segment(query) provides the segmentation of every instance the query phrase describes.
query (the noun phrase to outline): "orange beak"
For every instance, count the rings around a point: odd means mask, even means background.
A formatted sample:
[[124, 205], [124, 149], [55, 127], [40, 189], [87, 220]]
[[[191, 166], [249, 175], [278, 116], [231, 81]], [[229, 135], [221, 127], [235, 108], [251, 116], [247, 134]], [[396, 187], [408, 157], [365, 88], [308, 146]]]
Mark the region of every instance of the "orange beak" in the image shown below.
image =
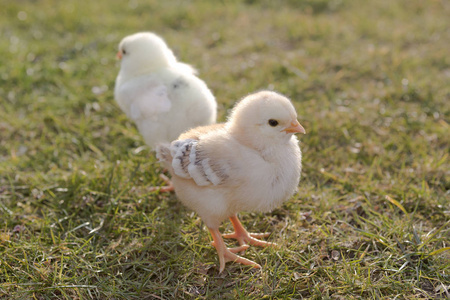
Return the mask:
[[305, 134], [306, 132], [302, 125], [296, 120], [292, 122], [291, 122], [290, 126], [283, 130], [284, 131], [287, 133], [301, 133]]
[[122, 59], [122, 54], [119, 50], [116, 55], [117, 59]]

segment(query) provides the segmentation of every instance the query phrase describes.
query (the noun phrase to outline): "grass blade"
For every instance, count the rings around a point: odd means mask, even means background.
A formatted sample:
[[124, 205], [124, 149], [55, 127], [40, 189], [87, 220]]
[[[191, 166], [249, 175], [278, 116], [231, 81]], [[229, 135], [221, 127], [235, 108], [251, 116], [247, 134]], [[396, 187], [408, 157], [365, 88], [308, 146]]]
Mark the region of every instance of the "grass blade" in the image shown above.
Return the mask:
[[433, 251], [427, 255], [427, 257], [436, 255], [446, 251], [450, 250], [450, 247], [446, 247]]
[[423, 247], [435, 236], [447, 226], [450, 222], [450, 220], [448, 221], [437, 230], [425, 241], [418, 247], [418, 251], [419, 250]]
[[398, 207], [401, 210], [406, 214], [407, 214], [407, 212], [403, 206], [396, 200], [392, 198], [388, 195], [386, 195], [385, 198], [387, 200]]

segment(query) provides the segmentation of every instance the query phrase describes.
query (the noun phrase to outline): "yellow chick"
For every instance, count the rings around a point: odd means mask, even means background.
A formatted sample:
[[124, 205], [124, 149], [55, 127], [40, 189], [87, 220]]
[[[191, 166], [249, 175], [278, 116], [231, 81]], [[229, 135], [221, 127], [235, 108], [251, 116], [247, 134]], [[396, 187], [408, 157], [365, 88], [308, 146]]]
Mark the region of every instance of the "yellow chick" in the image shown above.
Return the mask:
[[[250, 233], [242, 226], [236, 214], [241, 211], [252, 211], [267, 212], [280, 205], [295, 193], [300, 179], [301, 169], [301, 151], [295, 133], [305, 133], [304, 129], [297, 120], [297, 114], [290, 100], [279, 94], [269, 91], [262, 91], [248, 96], [235, 105], [230, 117], [226, 123], [200, 127], [187, 131], [169, 145], [158, 145], [157, 156], [165, 165], [171, 174], [176, 194], [182, 203], [197, 213], [205, 223], [211, 233], [219, 258], [221, 273], [224, 269], [226, 262], [231, 261], [260, 268], [259, 264], [235, 254], [249, 248], [248, 244], [265, 247], [273, 244], [257, 239], [267, 235]], [[236, 232], [222, 236], [237, 239], [241, 246], [234, 248], [227, 248], [219, 231], [220, 224], [228, 217], [231, 221]]]

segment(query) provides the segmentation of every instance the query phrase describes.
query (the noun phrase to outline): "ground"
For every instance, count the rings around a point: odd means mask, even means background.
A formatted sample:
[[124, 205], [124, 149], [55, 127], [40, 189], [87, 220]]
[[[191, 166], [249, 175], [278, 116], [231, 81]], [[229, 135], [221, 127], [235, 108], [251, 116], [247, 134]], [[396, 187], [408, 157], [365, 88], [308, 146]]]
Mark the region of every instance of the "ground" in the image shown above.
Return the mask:
[[[450, 143], [450, 3], [444, 0], [356, 1], [344, 0], [220, 1], [100, 1], [0, 0], [0, 197], [0, 298], [5, 299], [360, 299], [429, 299], [450, 297], [449, 153]], [[292, 99], [307, 133], [301, 137], [304, 170], [297, 194], [271, 213], [241, 213], [242, 222], [249, 230], [273, 232], [268, 240], [280, 244], [280, 249], [251, 247], [244, 255], [262, 265], [261, 272], [230, 262], [222, 275], [218, 271], [218, 259], [205, 226], [195, 213], [183, 207], [174, 195], [148, 191], [148, 187], [162, 183], [157, 175], [162, 169], [136, 129], [113, 101], [113, 87], [119, 65], [115, 57], [118, 42], [126, 35], [145, 30], [159, 33], [182, 61], [192, 64], [214, 93], [219, 104], [219, 120], [223, 122], [232, 103], [252, 92], [264, 89], [276, 90]], [[229, 221], [220, 230], [231, 232]]]

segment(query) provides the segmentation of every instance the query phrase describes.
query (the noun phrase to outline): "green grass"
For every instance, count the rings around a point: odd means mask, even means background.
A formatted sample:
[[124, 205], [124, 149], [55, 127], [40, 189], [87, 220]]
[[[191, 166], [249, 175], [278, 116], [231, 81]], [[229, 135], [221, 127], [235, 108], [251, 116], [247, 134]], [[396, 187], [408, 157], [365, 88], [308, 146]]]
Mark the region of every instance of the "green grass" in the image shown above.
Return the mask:
[[[0, 0], [0, 24], [0, 280], [0, 299], [295, 299], [429, 299], [450, 297], [449, 150], [450, 132], [450, 6], [448, 1], [389, 0], [371, 1], [327, 1], [323, 0], [247, 1], [14, 1]], [[194, 65], [217, 97], [221, 121], [235, 101], [254, 91], [271, 88], [292, 98], [308, 134], [300, 138], [304, 157], [304, 170], [298, 194], [270, 214], [242, 213], [243, 224], [251, 231], [273, 231], [270, 241], [281, 244], [281, 249], [250, 248], [244, 255], [264, 266], [261, 272], [229, 262], [225, 272], [219, 276], [217, 256], [203, 223], [196, 215], [181, 205], [174, 195], [148, 193], [148, 186], [159, 184], [160, 167], [131, 122], [119, 110], [113, 99], [113, 86], [118, 67], [115, 57], [117, 43], [126, 35], [145, 29], [162, 35], [180, 59]], [[221, 230], [230, 231], [232, 226], [226, 221]]]

